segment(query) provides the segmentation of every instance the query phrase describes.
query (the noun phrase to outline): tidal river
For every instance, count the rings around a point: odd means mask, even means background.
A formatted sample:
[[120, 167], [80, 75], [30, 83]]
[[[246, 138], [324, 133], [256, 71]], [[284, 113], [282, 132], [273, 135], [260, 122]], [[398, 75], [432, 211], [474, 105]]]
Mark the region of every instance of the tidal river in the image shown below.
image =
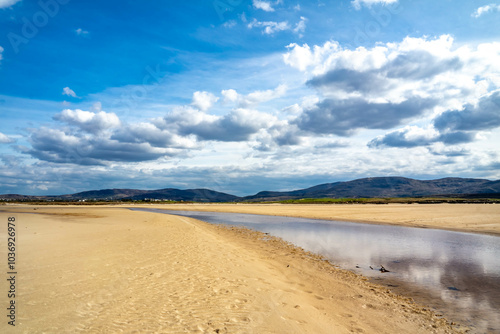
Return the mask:
[[[348, 269], [366, 276], [375, 282], [386, 286], [394, 292], [414, 298], [418, 302], [427, 305], [448, 319], [452, 319], [470, 327], [474, 333], [500, 333], [500, 238], [495, 236], [440, 230], [310, 219], [246, 214], [165, 210], [157, 209], [133, 209], [185, 216], [211, 223], [243, 226], [274, 235], [312, 252], [320, 254], [341, 268]], [[380, 272], [382, 266], [389, 272]]]

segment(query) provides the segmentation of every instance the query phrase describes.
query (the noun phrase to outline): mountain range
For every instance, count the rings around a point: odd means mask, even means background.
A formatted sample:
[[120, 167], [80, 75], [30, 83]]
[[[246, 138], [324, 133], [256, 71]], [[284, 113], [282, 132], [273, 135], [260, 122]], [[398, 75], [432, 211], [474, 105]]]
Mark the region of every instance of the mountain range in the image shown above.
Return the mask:
[[372, 178], [365, 178], [344, 182], [327, 183], [303, 189], [285, 192], [274, 192], [266, 191], [260, 192], [255, 195], [245, 197], [246, 200], [278, 200], [308, 198], [369, 198], [408, 197], [439, 196], [450, 195], [454, 197], [458, 195], [495, 194], [500, 192], [500, 180], [492, 181], [481, 179], [457, 178], [446, 178], [434, 180], [418, 180], [401, 177], [376, 177]]
[[458, 197], [500, 197], [500, 180], [492, 181], [484, 179], [460, 178], [445, 178], [433, 180], [419, 180], [401, 177], [375, 177], [371, 178], [365, 178], [344, 182], [336, 182], [317, 185], [309, 188], [290, 191], [263, 191], [251, 196], [241, 197], [208, 189], [190, 189], [184, 190], [169, 188], [154, 190], [120, 189], [113, 189], [95, 190], [57, 196], [35, 196], [12, 194], [0, 195], [0, 200], [32, 200], [49, 201], [54, 200], [63, 201], [102, 200], [110, 201], [115, 200], [160, 200], [206, 202], [240, 202], [271, 201], [308, 198], [378, 198], [401, 197], [443, 196]]

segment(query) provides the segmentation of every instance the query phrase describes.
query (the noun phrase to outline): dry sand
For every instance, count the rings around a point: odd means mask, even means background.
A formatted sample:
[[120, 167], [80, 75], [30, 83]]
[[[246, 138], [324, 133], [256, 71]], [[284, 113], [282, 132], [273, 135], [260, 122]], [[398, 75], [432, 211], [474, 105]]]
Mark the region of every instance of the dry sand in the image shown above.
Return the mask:
[[[8, 216], [15, 215], [17, 220], [17, 326], [12, 329], [4, 315], [0, 328], [1, 333], [294, 333], [443, 333], [454, 332], [447, 322], [406, 298], [397, 296], [357, 275], [337, 268], [317, 257], [282, 241], [248, 230], [216, 226], [191, 219], [154, 213], [134, 212], [121, 208], [99, 207], [17, 207], [2, 206], [0, 210], [1, 230], [0, 243], [2, 258], [6, 259], [6, 222]], [[1, 290], [3, 310], [6, 305], [7, 282], [2, 278]]]
[[[344, 204], [330, 205], [312, 204], [308, 205], [304, 204], [170, 204], [166, 205], [154, 205], [155, 208], [183, 210], [246, 213], [334, 220], [361, 222], [441, 229], [500, 235], [500, 204], [386, 204], [382, 205], [372, 204]], [[143, 207], [151, 207], [151, 205], [143, 205]]]

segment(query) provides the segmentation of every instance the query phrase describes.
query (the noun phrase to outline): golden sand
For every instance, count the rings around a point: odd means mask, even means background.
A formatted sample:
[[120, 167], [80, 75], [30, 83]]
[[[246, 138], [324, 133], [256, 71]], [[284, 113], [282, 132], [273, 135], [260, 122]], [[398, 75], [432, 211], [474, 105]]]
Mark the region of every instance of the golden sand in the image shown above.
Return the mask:
[[[0, 208], [1, 226], [6, 226], [7, 217], [16, 215], [18, 281], [16, 301], [17, 309], [16, 328], [9, 327], [5, 318], [0, 325], [0, 333], [265, 333], [450, 333], [454, 331], [446, 322], [422, 307], [381, 287], [366, 281], [363, 277], [337, 268], [317, 257], [282, 241], [254, 231], [216, 226], [192, 219], [161, 214], [130, 211], [124, 208], [98, 207], [41, 207], [5, 206]], [[1, 227], [2, 258], [6, 258], [6, 227]], [[2, 301], [6, 301], [7, 281], [1, 280]]]

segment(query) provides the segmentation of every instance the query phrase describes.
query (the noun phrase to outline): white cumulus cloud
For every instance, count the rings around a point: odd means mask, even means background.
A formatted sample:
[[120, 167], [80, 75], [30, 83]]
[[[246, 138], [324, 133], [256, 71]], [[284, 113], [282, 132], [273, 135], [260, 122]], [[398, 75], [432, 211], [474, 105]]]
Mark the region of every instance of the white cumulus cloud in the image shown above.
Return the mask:
[[[500, 82], [500, 42], [485, 43], [474, 46], [465, 45], [455, 46], [452, 36], [444, 35], [436, 38], [406, 38], [400, 42], [379, 44], [371, 48], [359, 47], [355, 49], [345, 48], [333, 40], [317, 46], [290, 44], [283, 58], [284, 62], [304, 73], [307, 85], [323, 95], [322, 100], [303, 110], [292, 123], [310, 134], [334, 134], [338, 136], [352, 136], [360, 129], [392, 129], [398, 126], [404, 126], [418, 119], [427, 121], [430, 128], [406, 127], [377, 138], [370, 143], [370, 147], [410, 147], [425, 146], [441, 143], [455, 145], [474, 141], [477, 131], [498, 128], [498, 90]], [[480, 108], [473, 107], [479, 103]]]
[[371, 147], [407, 147], [426, 146], [438, 140], [439, 140], [439, 132], [432, 127], [423, 128], [416, 126], [405, 126], [405, 127], [378, 137], [372, 140], [368, 145]]
[[135, 142], [119, 141], [105, 136], [101, 137], [67, 133], [65, 130], [42, 127], [38, 129], [33, 130], [30, 139], [32, 148], [26, 152], [40, 160], [58, 163], [72, 163], [82, 165], [105, 165], [111, 162], [134, 162], [154, 160], [163, 157], [173, 156], [182, 153], [182, 150], [170, 147], [155, 147], [147, 142]]
[[247, 141], [253, 135], [262, 129], [270, 127], [276, 120], [274, 116], [254, 110], [242, 108], [238, 108], [233, 110], [227, 114], [222, 116], [211, 115], [199, 110], [194, 109], [190, 107], [177, 107], [161, 120], [155, 120], [155, 126], [162, 130], [171, 132], [185, 138], [190, 136], [194, 136], [201, 141], [211, 141], [230, 142]]
[[202, 111], [205, 111], [211, 108], [211, 107], [220, 99], [211, 93], [204, 91], [196, 91], [193, 95], [192, 101], [192, 105], [196, 108]]
[[500, 4], [490, 4], [488, 5], [482, 6], [477, 9], [472, 15], [474, 18], [478, 18], [482, 15], [489, 12], [496, 11], [500, 11]]
[[271, 3], [267, 1], [253, 0], [253, 4], [254, 8], [264, 10], [262, 11], [270, 12], [274, 12], [274, 8], [272, 7]]
[[13, 140], [6, 135], [0, 132], [0, 143], [11, 143], [15, 141]]
[[164, 148], [187, 149], [197, 148], [197, 142], [191, 138], [179, 136], [165, 129], [161, 129], [152, 123], [146, 122], [140, 122], [142, 123], [131, 124], [119, 129], [111, 137], [111, 139], [117, 140], [122, 143], [148, 144], [152, 147], [159, 148]]
[[447, 109], [453, 104], [462, 104], [471, 99], [476, 99], [487, 90], [491, 90], [500, 85], [500, 43], [495, 42], [480, 44], [476, 47], [468, 46], [455, 47], [452, 36], [444, 35], [433, 39], [408, 37], [400, 42], [380, 44], [372, 48], [359, 47], [355, 49], [345, 48], [335, 41], [328, 41], [323, 45], [317, 46], [290, 44], [283, 58], [285, 63], [305, 73], [309, 78], [308, 85], [318, 89], [324, 94], [338, 98], [362, 97], [375, 100], [400, 102], [407, 98], [418, 96], [425, 98], [431, 97], [440, 99]]
[[229, 89], [227, 90], [222, 90], [221, 94], [222, 94], [224, 103], [225, 102], [234, 102], [238, 100], [239, 94], [233, 89]]
[[74, 110], [68, 109], [64, 109], [61, 113], [54, 116], [54, 119], [67, 123], [67, 124], [76, 126], [85, 131], [91, 133], [98, 133], [104, 130], [114, 128], [120, 126], [120, 121], [117, 115], [113, 113], [107, 113], [103, 111], [95, 112], [85, 111], [78, 109]]

